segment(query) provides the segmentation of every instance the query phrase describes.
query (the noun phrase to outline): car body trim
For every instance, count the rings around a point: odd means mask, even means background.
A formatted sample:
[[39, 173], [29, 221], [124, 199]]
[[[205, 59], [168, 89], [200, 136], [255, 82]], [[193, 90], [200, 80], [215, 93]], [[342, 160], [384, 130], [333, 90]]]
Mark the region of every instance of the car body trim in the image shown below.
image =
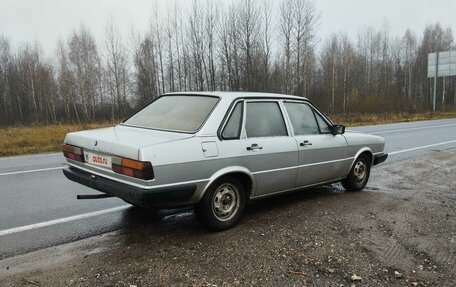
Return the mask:
[[[222, 122], [217, 131], [217, 137], [221, 140], [236, 140], [240, 139], [242, 132], [243, 125], [244, 119], [244, 110], [245, 108], [243, 99], [237, 99], [232, 102], [229, 107], [228, 110], [223, 118]], [[241, 118], [238, 136], [237, 137], [229, 138], [224, 138], [222, 134], [230, 118], [233, 113], [235, 108], [238, 103], [241, 103], [241, 110], [242, 108], [241, 114]]]
[[122, 199], [126, 202], [146, 207], [166, 207], [182, 205], [191, 205], [191, 200], [197, 188], [197, 185], [193, 183], [184, 183], [171, 187], [162, 187], [151, 190], [136, 187], [126, 184], [120, 183], [102, 176], [94, 176], [89, 172], [83, 171], [76, 168], [71, 167], [63, 169], [64, 175], [70, 180], [102, 192]]
[[[267, 173], [300, 168], [308, 166], [312, 166], [330, 163], [335, 162], [339, 162], [353, 159], [352, 157], [334, 160], [294, 166], [287, 167], [275, 169], [256, 171], [258, 172], [252, 172], [242, 167], [238, 166], [233, 166], [227, 167], [216, 172], [209, 178], [186, 181], [166, 184], [150, 186], [137, 184], [129, 181], [124, 180], [104, 174], [99, 173], [93, 170], [88, 169], [80, 166], [69, 163], [67, 164], [71, 167], [82, 170], [89, 173], [103, 177], [125, 184], [144, 189], [148, 189], [151, 190], [159, 188], [176, 186], [184, 184], [190, 184], [197, 183], [208, 182], [207, 186], [210, 186], [210, 184], [220, 177], [230, 173], [238, 172], [243, 173], [247, 175], [252, 179], [252, 183], [255, 183], [253, 176], [259, 174]], [[207, 187], [206, 187], [202, 193], [203, 195]], [[254, 187], [252, 185], [252, 190]]]
[[333, 180], [325, 181], [308, 185], [296, 187], [291, 189], [284, 190], [272, 193], [262, 195], [253, 197], [249, 198], [253, 200], [260, 199], [270, 197], [280, 194], [286, 193], [308, 188], [313, 187], [334, 183], [338, 182], [344, 178], [339, 178]]
[[318, 165], [330, 163], [344, 161], [353, 159], [353, 157], [349, 157], [349, 158], [338, 159], [336, 160], [324, 161], [315, 163], [300, 165], [282, 168], [267, 170], [253, 172], [253, 174], [260, 174], [265, 173], [278, 171], [291, 169], [296, 168], [300, 168], [309, 166], [313, 166]]
[[[137, 184], [133, 182], [120, 179], [119, 178], [100, 173], [96, 172], [96, 171], [85, 168], [78, 165], [70, 164], [72, 163], [68, 162], [68, 165], [73, 168], [77, 169], [102, 177], [121, 183], [130, 185], [139, 188], [152, 190], [158, 188], [166, 187], [170, 187], [185, 184], [199, 183], [202, 182], [209, 181], [209, 179], [202, 179], [187, 181], [172, 183], [167, 184], [157, 185], [150, 186]], [[154, 180], [149, 181], [150, 182]]]
[[356, 160], [359, 156], [360, 155], [365, 152], [369, 152], [372, 156], [372, 160], [371, 165], [373, 164], [374, 159], [374, 155], [371, 149], [367, 147], [364, 147], [360, 149], [353, 158], [353, 162], [352, 162], [348, 171], [349, 173], [352, 168]]
[[241, 166], [230, 166], [219, 170], [216, 172], [207, 180], [208, 182], [204, 188], [201, 193], [199, 193], [195, 201], [199, 201], [204, 195], [211, 184], [220, 178], [227, 175], [235, 173], [241, 173], [246, 175], [250, 178], [252, 185], [252, 189], [253, 191], [256, 187], [256, 182], [254, 176], [252, 172], [246, 168]]
[[374, 155], [374, 158], [373, 165], [375, 165], [379, 164], [383, 162], [387, 159], [388, 155], [387, 153], [380, 153], [382, 154], [378, 154]]

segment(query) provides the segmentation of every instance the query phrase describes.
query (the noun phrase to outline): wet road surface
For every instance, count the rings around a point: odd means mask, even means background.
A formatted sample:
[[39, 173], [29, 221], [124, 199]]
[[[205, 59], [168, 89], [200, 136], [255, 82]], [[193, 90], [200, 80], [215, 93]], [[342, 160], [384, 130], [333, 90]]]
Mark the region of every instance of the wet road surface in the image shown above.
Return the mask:
[[[112, 198], [96, 200], [76, 201], [76, 194], [95, 194], [95, 191], [67, 180], [62, 173], [62, 168], [66, 166], [63, 156], [59, 153], [0, 158], [0, 193], [2, 197], [0, 201], [0, 259], [42, 248], [81, 239], [115, 230], [136, 228], [148, 223], [157, 214], [131, 207], [120, 199]], [[425, 121], [350, 128], [354, 130], [377, 135], [384, 137], [386, 141], [385, 151], [390, 154], [385, 164], [417, 157], [438, 150], [456, 148], [456, 118], [447, 120]]]

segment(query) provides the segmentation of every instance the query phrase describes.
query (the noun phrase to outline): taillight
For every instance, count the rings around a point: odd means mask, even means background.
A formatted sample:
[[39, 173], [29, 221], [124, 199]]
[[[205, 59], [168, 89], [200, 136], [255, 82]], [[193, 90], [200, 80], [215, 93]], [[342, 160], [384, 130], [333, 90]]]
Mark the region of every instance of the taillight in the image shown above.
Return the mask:
[[62, 152], [65, 157], [73, 160], [78, 161], [83, 163], [84, 162], [84, 158], [82, 149], [78, 147], [66, 144], [63, 144], [61, 147]]
[[120, 161], [113, 159], [112, 166], [113, 171], [117, 173], [141, 179], [148, 180], [154, 179], [154, 172], [152, 166], [150, 162], [143, 162], [129, 159], [125, 158], [121, 158]]

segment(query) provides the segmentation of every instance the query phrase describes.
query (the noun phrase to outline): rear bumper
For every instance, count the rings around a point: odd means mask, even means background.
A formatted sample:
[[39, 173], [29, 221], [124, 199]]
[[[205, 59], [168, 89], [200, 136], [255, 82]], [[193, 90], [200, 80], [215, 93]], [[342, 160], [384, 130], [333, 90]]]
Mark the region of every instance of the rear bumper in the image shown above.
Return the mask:
[[91, 174], [91, 173], [77, 169], [77, 168], [70, 167], [63, 169], [64, 175], [70, 180], [110, 195], [123, 199], [123, 200], [136, 205], [147, 207], [155, 207], [159, 208], [176, 207], [190, 204], [193, 195], [196, 189], [196, 184], [184, 184], [168, 187], [161, 187], [150, 189], [144, 189], [115, 181], [101, 176]]
[[374, 158], [374, 165], [375, 165], [379, 164], [383, 162], [387, 159], [388, 155], [389, 154], [382, 154], [378, 155], [375, 155]]

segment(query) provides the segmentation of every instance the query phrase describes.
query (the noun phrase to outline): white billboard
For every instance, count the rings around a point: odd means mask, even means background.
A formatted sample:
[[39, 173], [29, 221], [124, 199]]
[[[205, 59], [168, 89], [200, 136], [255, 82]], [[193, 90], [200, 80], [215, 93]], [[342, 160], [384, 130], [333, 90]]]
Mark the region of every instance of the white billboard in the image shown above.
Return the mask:
[[428, 54], [428, 78], [448, 76], [456, 76], [456, 51], [446, 51], [444, 52], [432, 53]]

